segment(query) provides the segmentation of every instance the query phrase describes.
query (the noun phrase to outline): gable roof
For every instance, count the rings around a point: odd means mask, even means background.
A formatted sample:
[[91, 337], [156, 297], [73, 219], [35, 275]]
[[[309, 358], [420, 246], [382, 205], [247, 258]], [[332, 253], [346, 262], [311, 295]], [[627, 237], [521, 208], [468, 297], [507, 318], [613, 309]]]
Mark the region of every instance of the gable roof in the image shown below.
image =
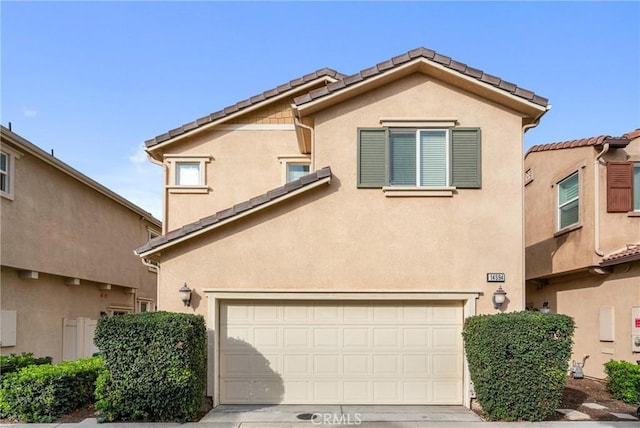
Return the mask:
[[166, 142], [180, 135], [182, 135], [206, 125], [222, 120], [232, 114], [245, 110], [262, 102], [273, 98], [311, 82], [324, 78], [340, 79], [346, 76], [334, 70], [327, 68], [323, 68], [268, 90], [220, 110], [200, 118], [164, 133], [146, 141], [144, 146], [151, 148], [161, 143]]
[[178, 229], [171, 231], [164, 235], [152, 239], [134, 251], [141, 257], [146, 257], [161, 250], [224, 225], [289, 198], [329, 182], [332, 176], [330, 167], [326, 167], [285, 184], [260, 195], [209, 216], [188, 224]]
[[359, 83], [395, 69], [402, 65], [421, 58], [440, 65], [448, 69], [489, 85], [520, 98], [543, 107], [548, 107], [548, 99], [537, 95], [533, 92], [497, 77], [486, 73], [431, 50], [421, 47], [394, 57], [350, 76], [345, 77], [322, 88], [313, 90], [306, 94], [294, 99], [296, 105], [301, 106], [332, 94]]
[[612, 254], [602, 259], [600, 266], [605, 267], [624, 263], [634, 261], [640, 260], [640, 244], [631, 244], [626, 246], [628, 248]]
[[74, 168], [43, 150], [23, 137], [4, 126], [0, 126], [0, 134], [3, 144], [8, 143], [25, 152], [26, 152], [90, 188], [137, 214], [159, 228], [161, 227], [161, 221], [157, 219], [150, 213], [94, 180], [83, 174]]
[[624, 148], [635, 138], [633, 136], [636, 132], [640, 137], [640, 129], [626, 134], [621, 137], [612, 137], [607, 135], [603, 135], [595, 137], [591, 137], [566, 141], [532, 146], [525, 155], [526, 158], [530, 153], [573, 148], [577, 147], [594, 146], [601, 146], [607, 143], [616, 148]]

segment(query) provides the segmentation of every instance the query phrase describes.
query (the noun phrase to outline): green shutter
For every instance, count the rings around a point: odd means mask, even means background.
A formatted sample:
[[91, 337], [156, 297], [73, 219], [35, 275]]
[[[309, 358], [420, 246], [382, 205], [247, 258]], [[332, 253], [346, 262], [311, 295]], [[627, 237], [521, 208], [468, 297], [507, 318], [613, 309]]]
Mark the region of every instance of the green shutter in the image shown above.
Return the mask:
[[395, 186], [416, 186], [416, 130], [410, 131], [392, 131], [389, 136], [390, 144], [390, 185]]
[[387, 134], [386, 129], [380, 128], [374, 129], [358, 129], [358, 168], [357, 187], [364, 188], [382, 188], [386, 183], [386, 148]]
[[479, 128], [455, 128], [451, 130], [451, 162], [450, 171], [451, 175], [450, 180], [452, 186], [459, 188], [481, 188], [481, 134]]

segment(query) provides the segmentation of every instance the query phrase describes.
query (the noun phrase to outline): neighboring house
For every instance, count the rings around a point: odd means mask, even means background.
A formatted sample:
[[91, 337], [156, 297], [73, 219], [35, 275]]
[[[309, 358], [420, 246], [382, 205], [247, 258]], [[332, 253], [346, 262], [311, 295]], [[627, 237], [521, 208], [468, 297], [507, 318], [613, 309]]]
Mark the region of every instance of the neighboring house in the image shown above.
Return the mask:
[[[350, 76], [323, 68], [147, 141], [147, 153], [165, 167], [164, 187], [165, 213], [164, 234], [136, 250], [141, 257], [160, 262], [159, 308], [204, 314], [210, 334], [208, 391], [216, 403], [305, 403], [470, 404], [470, 382], [460, 333], [465, 316], [524, 309], [523, 135], [548, 109], [547, 100], [529, 91], [421, 47]], [[493, 294], [501, 284], [508, 296], [501, 309], [494, 309]], [[192, 290], [191, 307], [184, 307], [177, 291], [185, 284]]]
[[92, 355], [96, 350], [93, 344], [93, 333], [97, 319], [102, 316], [153, 310], [157, 303], [157, 269], [144, 266], [133, 252], [135, 248], [161, 232], [161, 223], [150, 214], [59, 160], [5, 127], [1, 127], [0, 165], [1, 271], [1, 354], [31, 352], [38, 356], [51, 356], [55, 362]]
[[581, 364], [587, 354], [584, 371], [587, 376], [604, 378], [603, 364], [611, 359], [635, 362], [640, 359], [640, 128], [621, 137], [603, 136], [536, 146], [528, 151], [525, 158], [526, 246], [526, 300], [528, 308], [567, 314], [574, 318], [577, 326], [574, 339], [573, 360]]

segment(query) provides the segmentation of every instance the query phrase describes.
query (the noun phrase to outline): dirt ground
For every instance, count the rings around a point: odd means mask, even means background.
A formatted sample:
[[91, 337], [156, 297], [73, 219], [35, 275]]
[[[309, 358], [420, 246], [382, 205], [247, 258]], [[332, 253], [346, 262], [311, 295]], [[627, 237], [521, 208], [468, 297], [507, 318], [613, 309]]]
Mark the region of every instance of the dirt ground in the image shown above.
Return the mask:
[[[587, 378], [581, 379], [574, 379], [568, 376], [562, 399], [558, 408], [577, 410], [590, 416], [591, 420], [598, 421], [618, 421], [622, 420], [609, 413], [626, 413], [633, 416], [636, 416], [637, 407], [612, 398], [606, 387], [606, 383], [600, 380]], [[562, 414], [557, 412], [546, 420], [551, 421], [570, 421]], [[601, 410], [595, 410], [584, 406], [583, 403], [596, 403], [607, 407], [607, 409]], [[471, 407], [478, 415], [483, 416], [481, 408], [476, 404]]]

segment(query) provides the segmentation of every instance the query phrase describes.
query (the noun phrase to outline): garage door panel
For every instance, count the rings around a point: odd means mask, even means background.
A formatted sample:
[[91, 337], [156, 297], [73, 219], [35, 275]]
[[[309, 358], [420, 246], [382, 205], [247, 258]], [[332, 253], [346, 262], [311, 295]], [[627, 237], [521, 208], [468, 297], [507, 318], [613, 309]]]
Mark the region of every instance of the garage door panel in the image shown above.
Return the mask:
[[264, 302], [222, 302], [220, 310], [220, 374], [221, 404], [261, 403], [376, 404], [462, 404], [462, 302]]

